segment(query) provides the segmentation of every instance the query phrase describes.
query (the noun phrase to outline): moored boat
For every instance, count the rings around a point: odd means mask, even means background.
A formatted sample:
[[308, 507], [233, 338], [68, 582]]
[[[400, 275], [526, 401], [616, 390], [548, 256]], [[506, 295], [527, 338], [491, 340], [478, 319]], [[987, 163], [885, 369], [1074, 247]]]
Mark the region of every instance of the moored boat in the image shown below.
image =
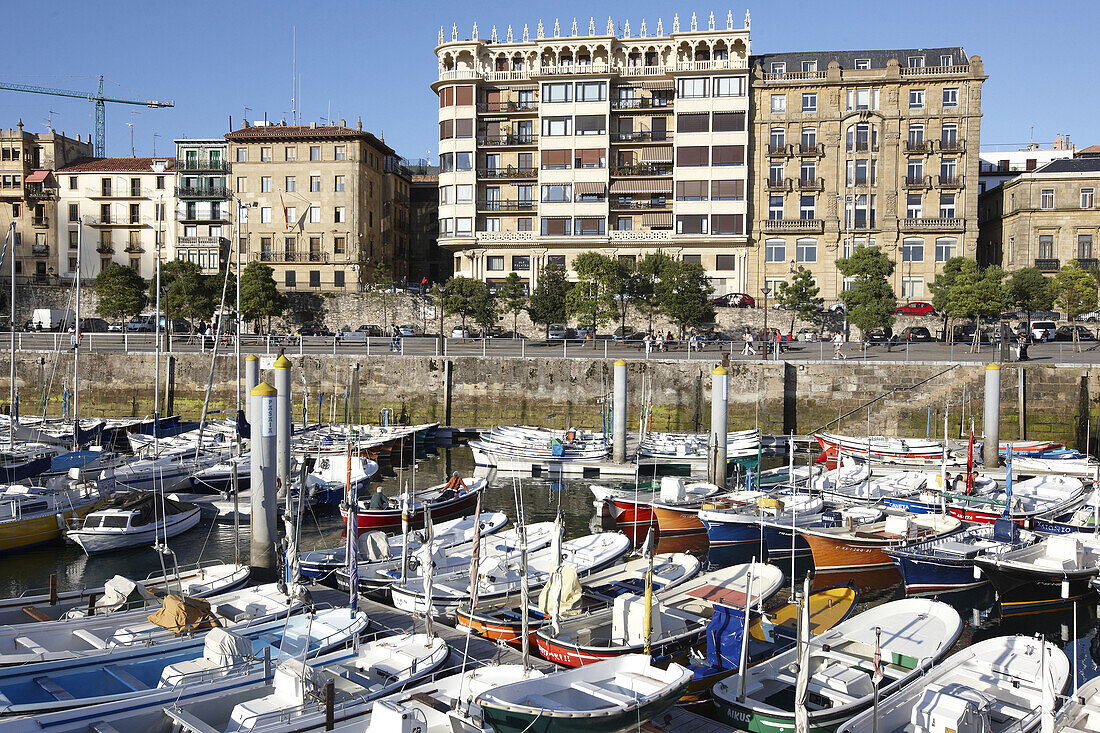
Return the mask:
[[932, 514], [916, 515], [888, 514], [883, 521], [851, 526], [803, 526], [797, 530], [810, 546], [816, 571], [852, 569], [863, 569], [892, 566], [892, 560], [883, 552], [889, 548], [922, 540], [928, 540], [954, 534], [962, 528], [962, 522], [954, 517]]
[[65, 534], [67, 539], [77, 544], [89, 555], [144, 545], [152, 546], [159, 541], [179, 535], [197, 526], [200, 520], [200, 511], [197, 506], [164, 497], [159, 497], [151, 492], [138, 491], [115, 495], [101, 508], [74, 522]]
[[1100, 575], [1100, 537], [1078, 534], [1050, 535], [1033, 544], [989, 557], [977, 556], [974, 561], [994, 586], [1003, 612], [1020, 612], [1065, 604], [1092, 595], [1091, 582]]
[[[485, 478], [460, 478], [456, 475], [443, 484], [414, 492], [408, 510], [408, 526], [412, 529], [421, 529], [425, 520], [425, 509], [429, 509], [433, 521], [443, 521], [468, 514], [475, 506], [479, 492], [486, 488]], [[402, 528], [402, 499], [389, 499], [386, 509], [370, 509], [367, 500], [360, 500], [357, 513], [359, 533], [377, 530], [393, 532]], [[346, 525], [348, 515], [347, 507], [340, 506], [341, 515]]]
[[664, 669], [654, 666], [647, 655], [631, 654], [600, 662], [577, 669], [562, 670], [538, 679], [520, 681], [483, 692], [477, 698], [484, 719], [497, 733], [562, 733], [566, 731], [585, 730], [613, 733], [634, 730], [640, 721], [648, 721], [671, 707], [676, 701], [690, 679], [690, 672], [678, 664], [670, 664]]

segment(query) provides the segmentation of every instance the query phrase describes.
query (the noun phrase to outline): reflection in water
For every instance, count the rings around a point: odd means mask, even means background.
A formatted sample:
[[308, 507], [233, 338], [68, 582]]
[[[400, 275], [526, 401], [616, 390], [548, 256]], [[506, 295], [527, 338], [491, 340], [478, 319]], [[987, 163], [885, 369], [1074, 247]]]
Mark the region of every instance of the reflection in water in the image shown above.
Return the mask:
[[[1072, 660], [1076, 653], [1080, 680], [1096, 676], [1100, 659], [1095, 598], [1078, 604], [1076, 616], [1072, 607], [1039, 614], [1005, 617], [999, 612], [992, 588], [988, 585], [935, 597], [957, 608], [968, 624], [958, 648], [975, 641], [1004, 634], [1043, 635], [1049, 641], [1062, 647]], [[98, 585], [117, 573], [138, 578], [160, 570], [160, 562], [153, 548], [140, 548], [89, 558], [73, 544], [58, 544], [0, 558], [0, 594], [9, 598], [33, 588], [46, 588], [50, 574], [56, 572], [61, 590]], [[599, 515], [588, 487], [594, 480], [579, 478], [544, 478], [477, 470], [491, 480], [483, 498], [483, 511], [501, 511], [513, 518], [517, 515], [513, 486], [519, 487], [528, 521], [552, 521], [560, 508], [568, 538], [614, 529], [614, 520]], [[386, 495], [398, 496], [403, 486], [425, 487], [443, 482], [454, 472], [466, 477], [476, 472], [468, 448], [441, 449], [438, 455], [419, 460], [414, 468], [398, 469], [379, 481]], [[169, 541], [181, 566], [201, 559], [205, 562], [233, 561], [235, 553], [233, 525], [204, 522], [197, 528]], [[898, 575], [891, 567], [855, 573], [835, 572], [814, 574], [813, 589], [851, 582], [862, 591], [857, 612], [904, 595]], [[658, 538], [659, 552], [690, 552], [701, 557], [711, 569], [763, 558], [765, 550], [758, 543], [710, 550], [705, 532], [675, 537]], [[338, 513], [316, 513], [302, 517], [302, 549], [341, 544], [344, 528]], [[808, 558], [798, 558], [794, 568], [796, 586], [813, 566]], [[245, 562], [248, 557], [248, 526], [241, 528], [239, 549]], [[789, 590], [791, 570], [789, 557], [776, 562], [787, 576], [784, 585]]]

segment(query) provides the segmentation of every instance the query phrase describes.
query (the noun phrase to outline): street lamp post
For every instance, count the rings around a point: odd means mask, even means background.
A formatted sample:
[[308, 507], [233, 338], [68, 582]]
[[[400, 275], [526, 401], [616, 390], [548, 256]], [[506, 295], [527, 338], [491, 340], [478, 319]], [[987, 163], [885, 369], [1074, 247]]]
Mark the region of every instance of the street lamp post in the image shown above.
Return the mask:
[[764, 297], [764, 316], [762, 354], [765, 361], [767, 358], [767, 354], [769, 341], [769, 337], [767, 321], [768, 317], [768, 307], [767, 298], [771, 291], [766, 285], [761, 290]]

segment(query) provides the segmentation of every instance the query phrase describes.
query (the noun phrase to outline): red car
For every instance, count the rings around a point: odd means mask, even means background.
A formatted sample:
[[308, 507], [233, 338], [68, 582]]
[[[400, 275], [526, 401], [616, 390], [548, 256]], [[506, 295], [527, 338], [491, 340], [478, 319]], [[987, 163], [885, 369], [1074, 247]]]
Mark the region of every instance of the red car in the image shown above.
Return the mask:
[[730, 293], [717, 297], [712, 300], [715, 306], [726, 307], [732, 307], [751, 308], [755, 307], [755, 301], [753, 297], [747, 294], [741, 293]]
[[916, 316], [920, 316], [935, 315], [934, 307], [929, 303], [925, 302], [912, 302], [896, 307], [896, 313], [901, 315]]

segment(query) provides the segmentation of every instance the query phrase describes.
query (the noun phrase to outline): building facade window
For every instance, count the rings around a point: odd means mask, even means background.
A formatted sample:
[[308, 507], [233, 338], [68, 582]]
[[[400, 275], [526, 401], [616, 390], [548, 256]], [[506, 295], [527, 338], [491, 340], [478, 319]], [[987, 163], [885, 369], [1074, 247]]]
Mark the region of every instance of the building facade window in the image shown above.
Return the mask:
[[744, 233], [743, 219], [743, 214], [713, 214], [710, 221], [711, 227], [711, 234], [731, 236], [740, 235]]
[[769, 196], [769, 220], [779, 220], [783, 219], [783, 196]]
[[945, 262], [955, 256], [957, 239], [950, 237], [941, 237], [936, 239], [936, 262], [939, 263]]
[[680, 215], [676, 217], [676, 234], [708, 234], [708, 217], [705, 215]]
[[906, 219], [913, 220], [922, 218], [922, 195], [918, 193], [909, 193], [906, 197]]
[[902, 262], [924, 262], [924, 243], [922, 239], [918, 238], [908, 238], [903, 240], [902, 251]]
[[920, 299], [924, 297], [924, 278], [917, 276], [906, 276], [902, 278], [902, 297], [908, 300]]
[[765, 263], [780, 263], [786, 261], [785, 244], [785, 240], [781, 239], [770, 239], [765, 241]]
[[956, 199], [955, 194], [944, 193], [940, 195], [940, 211], [939, 213], [941, 218], [956, 218]]
[[817, 260], [817, 244], [816, 239], [808, 238], [796, 240], [796, 261], [800, 263], [815, 263]]
[[486, 256], [486, 271], [504, 271], [505, 260], [504, 256]]
[[1038, 257], [1041, 259], [1054, 259], [1054, 252], [1053, 235], [1039, 235], [1038, 240]]
[[1093, 238], [1091, 234], [1079, 234], [1077, 240], [1077, 259], [1093, 259]]
[[909, 91], [909, 109], [923, 109], [925, 101], [925, 90], [914, 90]]
[[512, 257], [512, 270], [514, 271], [525, 272], [530, 270], [530, 255], [516, 255]]
[[1080, 189], [1080, 208], [1085, 209], [1089, 209], [1093, 208], [1095, 203], [1094, 188], [1089, 187]]
[[786, 109], [786, 96], [783, 94], [772, 94], [770, 98], [770, 108], [772, 113], [785, 113]]
[[942, 103], [944, 108], [958, 108], [958, 88], [944, 88], [942, 92]]
[[812, 220], [816, 218], [815, 195], [802, 195], [800, 198], [800, 220]]
[[802, 111], [806, 113], [813, 113], [817, 111], [817, 93], [804, 93], [802, 96]]
[[817, 130], [813, 127], [803, 127], [801, 131], [800, 143], [804, 151], [809, 149], [816, 148], [817, 142], [816, 138]]

